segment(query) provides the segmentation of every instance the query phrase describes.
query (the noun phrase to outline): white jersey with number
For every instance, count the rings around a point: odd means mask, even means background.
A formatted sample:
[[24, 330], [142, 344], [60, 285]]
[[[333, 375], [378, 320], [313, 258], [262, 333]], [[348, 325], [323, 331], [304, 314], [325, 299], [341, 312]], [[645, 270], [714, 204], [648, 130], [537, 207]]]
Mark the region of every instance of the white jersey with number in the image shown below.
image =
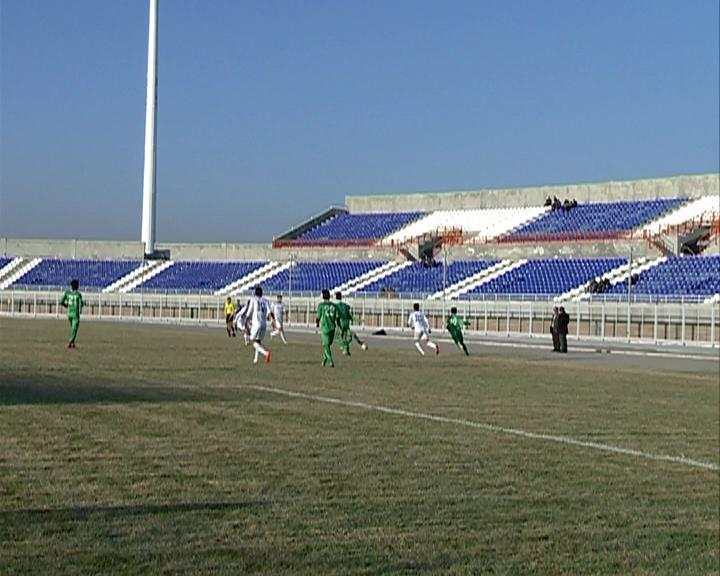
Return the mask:
[[282, 326], [284, 322], [284, 305], [281, 303], [276, 303], [273, 307], [273, 311], [275, 318], [275, 322], [278, 327]]
[[271, 306], [267, 298], [255, 296], [250, 302], [248, 309], [248, 317], [251, 324], [251, 338], [258, 341], [263, 339], [267, 326], [267, 319], [271, 312]]
[[414, 311], [410, 313], [408, 320], [408, 326], [412, 327], [414, 331], [416, 336], [429, 333], [429, 325], [425, 314], [419, 311]]

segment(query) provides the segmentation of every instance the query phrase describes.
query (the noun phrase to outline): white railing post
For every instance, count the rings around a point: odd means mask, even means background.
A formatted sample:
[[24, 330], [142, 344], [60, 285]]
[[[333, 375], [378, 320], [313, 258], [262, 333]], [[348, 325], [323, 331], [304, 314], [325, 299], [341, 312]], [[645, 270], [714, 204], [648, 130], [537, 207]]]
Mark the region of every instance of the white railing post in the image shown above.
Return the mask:
[[653, 340], [656, 345], [658, 341], [658, 305], [657, 300], [654, 304], [654, 319], [653, 336]]
[[530, 301], [529, 308], [529, 317], [528, 330], [529, 336], [532, 340], [533, 336], [533, 301]]
[[487, 301], [488, 300], [484, 299], [484, 335], [487, 336], [488, 332], [488, 316]]
[[685, 335], [686, 319], [686, 305], [683, 299], [681, 303], [681, 342], [684, 347], [685, 341], [686, 333]]
[[578, 301], [576, 304], [576, 339], [580, 341], [580, 334], [581, 314], [581, 308], [580, 310], [581, 303]]

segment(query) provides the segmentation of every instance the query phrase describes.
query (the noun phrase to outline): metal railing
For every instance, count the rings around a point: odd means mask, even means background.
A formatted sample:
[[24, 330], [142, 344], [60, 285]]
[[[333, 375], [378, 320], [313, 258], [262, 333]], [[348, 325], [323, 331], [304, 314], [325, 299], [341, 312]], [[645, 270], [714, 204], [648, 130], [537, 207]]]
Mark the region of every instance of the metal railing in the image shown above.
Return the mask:
[[[521, 299], [481, 298], [456, 301], [413, 298], [408, 296], [380, 297], [376, 294], [349, 295], [345, 300], [353, 307], [356, 327], [371, 331], [381, 329], [408, 330], [407, 321], [413, 302], [420, 301], [433, 329], [442, 333], [451, 306], [456, 306], [459, 312], [469, 323], [468, 331], [477, 335], [547, 338], [554, 305], [564, 305], [571, 318], [570, 337], [578, 340], [599, 341], [617, 340], [651, 344], [670, 343], [695, 346], [720, 347], [720, 303], [678, 302], [605, 301], [591, 300], [557, 303], [550, 299]], [[84, 292], [84, 318], [141, 322], [156, 322], [208, 325], [224, 323], [223, 303], [226, 297], [196, 294], [101, 293]], [[66, 312], [60, 305], [62, 291], [38, 291], [0, 290], [0, 315], [7, 317], [32, 318], [63, 318]], [[316, 294], [284, 293], [287, 326], [314, 326], [316, 309], [321, 297]]]

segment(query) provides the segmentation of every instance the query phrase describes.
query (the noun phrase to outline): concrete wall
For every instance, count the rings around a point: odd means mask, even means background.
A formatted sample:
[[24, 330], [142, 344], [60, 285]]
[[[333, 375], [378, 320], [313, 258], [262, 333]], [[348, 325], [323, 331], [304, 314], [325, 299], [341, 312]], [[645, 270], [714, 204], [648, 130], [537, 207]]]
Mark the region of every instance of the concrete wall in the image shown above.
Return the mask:
[[29, 239], [0, 238], [0, 254], [4, 256], [43, 257], [73, 258], [80, 259], [86, 258], [91, 259], [143, 259], [144, 245], [139, 241], [116, 241]]
[[533, 187], [510, 189], [491, 189], [471, 191], [415, 193], [407, 194], [364, 196], [346, 196], [346, 204], [350, 212], [373, 212], [423, 210], [427, 211], [445, 209], [515, 207], [542, 205], [547, 196], [556, 196], [561, 199], [574, 198], [579, 202], [599, 202], [617, 200], [633, 200], [672, 197], [695, 197], [720, 193], [720, 173], [639, 180]]
[[520, 244], [485, 244], [452, 246], [448, 248], [448, 256], [449, 260], [472, 259], [507, 259], [516, 260], [521, 259], [566, 257], [629, 257], [631, 246], [633, 251], [633, 257], [659, 258], [662, 254], [656, 247], [651, 245], [647, 241], [637, 240], [633, 241], [623, 240], [604, 240], [567, 243], [560, 242], [543, 244], [524, 243]]

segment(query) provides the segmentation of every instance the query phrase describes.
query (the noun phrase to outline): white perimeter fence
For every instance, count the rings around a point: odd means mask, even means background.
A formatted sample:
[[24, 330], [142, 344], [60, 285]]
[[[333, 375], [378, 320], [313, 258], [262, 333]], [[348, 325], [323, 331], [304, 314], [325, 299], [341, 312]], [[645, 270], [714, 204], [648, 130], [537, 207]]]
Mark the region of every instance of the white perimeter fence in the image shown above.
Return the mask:
[[[587, 341], [628, 341], [651, 344], [678, 344], [690, 346], [720, 347], [720, 303], [666, 302], [579, 301], [562, 303], [571, 317], [570, 338]], [[224, 324], [224, 297], [211, 295], [129, 293], [131, 294], [83, 292], [85, 307], [83, 313], [84, 318], [155, 323], [200, 324]], [[496, 336], [547, 337], [553, 308], [557, 304], [551, 300], [503, 300], [420, 301], [433, 329], [442, 333], [451, 306], [456, 306], [459, 312], [470, 324], [467, 330], [470, 334]], [[381, 297], [374, 295], [350, 296], [345, 299], [353, 307], [355, 326], [361, 330], [375, 331], [379, 329], [408, 330], [406, 322], [414, 300], [400, 297]], [[59, 305], [62, 291], [32, 291], [0, 290], [0, 315], [5, 317], [34, 318], [65, 317], [65, 310]], [[319, 296], [285, 294], [286, 326], [314, 326]]]

